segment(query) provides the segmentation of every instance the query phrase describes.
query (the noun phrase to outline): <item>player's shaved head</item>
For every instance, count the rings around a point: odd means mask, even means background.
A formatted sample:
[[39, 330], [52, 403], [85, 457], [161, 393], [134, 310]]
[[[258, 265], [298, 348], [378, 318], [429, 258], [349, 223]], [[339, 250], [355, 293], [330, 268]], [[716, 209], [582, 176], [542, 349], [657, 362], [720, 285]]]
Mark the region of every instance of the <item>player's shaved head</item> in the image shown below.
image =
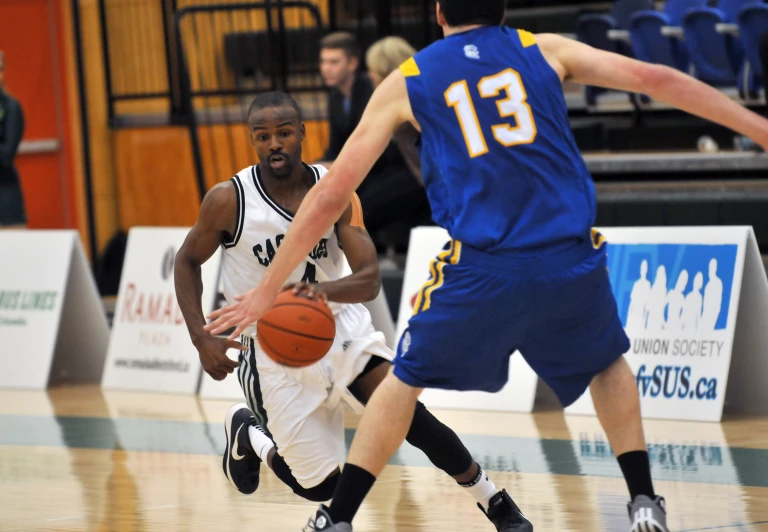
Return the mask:
[[299, 122], [303, 122], [302, 114], [299, 106], [295, 100], [288, 94], [281, 91], [274, 91], [260, 94], [251, 102], [248, 112], [249, 121], [253, 113], [269, 107], [278, 108], [286, 106], [293, 108], [295, 111]]
[[500, 25], [504, 22], [506, 10], [507, 0], [438, 0], [438, 5], [448, 25], [455, 27], [477, 24], [488, 25]]

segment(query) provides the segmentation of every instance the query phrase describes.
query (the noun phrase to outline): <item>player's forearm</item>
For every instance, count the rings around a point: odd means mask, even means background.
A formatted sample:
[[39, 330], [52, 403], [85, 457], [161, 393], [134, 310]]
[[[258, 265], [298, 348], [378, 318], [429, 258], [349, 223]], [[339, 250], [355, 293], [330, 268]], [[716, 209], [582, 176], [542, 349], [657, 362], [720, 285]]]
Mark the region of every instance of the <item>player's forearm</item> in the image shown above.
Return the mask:
[[650, 66], [647, 70], [648, 74], [643, 84], [647, 94], [653, 98], [690, 113], [720, 124], [760, 142], [765, 141], [768, 137], [768, 121], [762, 117], [748, 110], [714, 88], [668, 67], [656, 66]]
[[196, 344], [201, 336], [207, 334], [203, 329], [206, 324], [201, 302], [203, 289], [201, 266], [193, 263], [182, 255], [178, 255], [174, 267], [174, 279], [177, 301], [186, 323], [192, 342]]
[[370, 266], [362, 268], [348, 276], [338, 280], [318, 284], [327, 296], [329, 301], [344, 303], [363, 303], [371, 301], [377, 297], [381, 286], [381, 281], [378, 266], [374, 264]]
[[286, 282], [290, 274], [302, 263], [317, 244], [340, 217], [349, 203], [352, 191], [345, 197], [337, 191], [334, 185], [325, 179], [311, 189], [304, 199], [274, 259], [268, 268], [262, 280], [261, 284], [267, 292], [276, 294]]

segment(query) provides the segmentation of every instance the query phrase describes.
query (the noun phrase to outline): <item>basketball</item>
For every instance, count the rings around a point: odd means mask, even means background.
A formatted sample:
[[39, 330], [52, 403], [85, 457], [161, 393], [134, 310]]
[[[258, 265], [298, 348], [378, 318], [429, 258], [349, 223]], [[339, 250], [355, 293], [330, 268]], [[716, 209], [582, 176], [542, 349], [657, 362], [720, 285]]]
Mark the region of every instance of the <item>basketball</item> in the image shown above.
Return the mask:
[[333, 344], [336, 328], [334, 316], [327, 304], [321, 300], [315, 301], [286, 290], [279, 294], [272, 309], [257, 323], [257, 338], [262, 348], [270, 358], [283, 365], [291, 367], [303, 367], [311, 365], [325, 356]]

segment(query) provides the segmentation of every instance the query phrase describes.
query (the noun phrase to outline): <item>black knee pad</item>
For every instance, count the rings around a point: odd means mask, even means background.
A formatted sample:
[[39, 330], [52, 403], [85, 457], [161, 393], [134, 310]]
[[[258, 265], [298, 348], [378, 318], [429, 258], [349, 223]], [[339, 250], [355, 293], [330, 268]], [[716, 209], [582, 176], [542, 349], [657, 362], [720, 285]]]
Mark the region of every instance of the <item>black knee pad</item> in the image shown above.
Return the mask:
[[322, 503], [332, 499], [340, 475], [337, 473], [330, 477], [325, 479], [321, 484], [309, 489], [304, 488], [300, 486], [294, 487], [294, 493], [312, 502]]

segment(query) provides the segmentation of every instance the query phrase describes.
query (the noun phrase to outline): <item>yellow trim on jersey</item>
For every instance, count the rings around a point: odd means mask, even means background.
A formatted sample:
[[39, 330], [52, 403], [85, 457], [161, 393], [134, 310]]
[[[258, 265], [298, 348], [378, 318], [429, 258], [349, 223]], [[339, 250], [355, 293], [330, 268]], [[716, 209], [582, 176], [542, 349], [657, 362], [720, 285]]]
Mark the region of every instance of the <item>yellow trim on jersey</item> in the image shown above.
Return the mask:
[[599, 249], [608, 241], [596, 228], [592, 228], [591, 233], [592, 240], [592, 244], [594, 249]]
[[414, 58], [412, 57], [401, 64], [399, 68], [405, 77], [412, 77], [420, 75], [420, 70]]
[[461, 252], [461, 242], [452, 239], [449, 249], [439, 254], [437, 258], [431, 261], [430, 266], [431, 278], [422, 288], [417, 298], [414, 308], [414, 315], [427, 310], [431, 307], [431, 300], [432, 294], [444, 284], [444, 276], [443, 269], [448, 264], [454, 265], [459, 263]]
[[521, 43], [524, 48], [528, 48], [537, 44], [536, 37], [531, 33], [524, 30], [517, 29]]

